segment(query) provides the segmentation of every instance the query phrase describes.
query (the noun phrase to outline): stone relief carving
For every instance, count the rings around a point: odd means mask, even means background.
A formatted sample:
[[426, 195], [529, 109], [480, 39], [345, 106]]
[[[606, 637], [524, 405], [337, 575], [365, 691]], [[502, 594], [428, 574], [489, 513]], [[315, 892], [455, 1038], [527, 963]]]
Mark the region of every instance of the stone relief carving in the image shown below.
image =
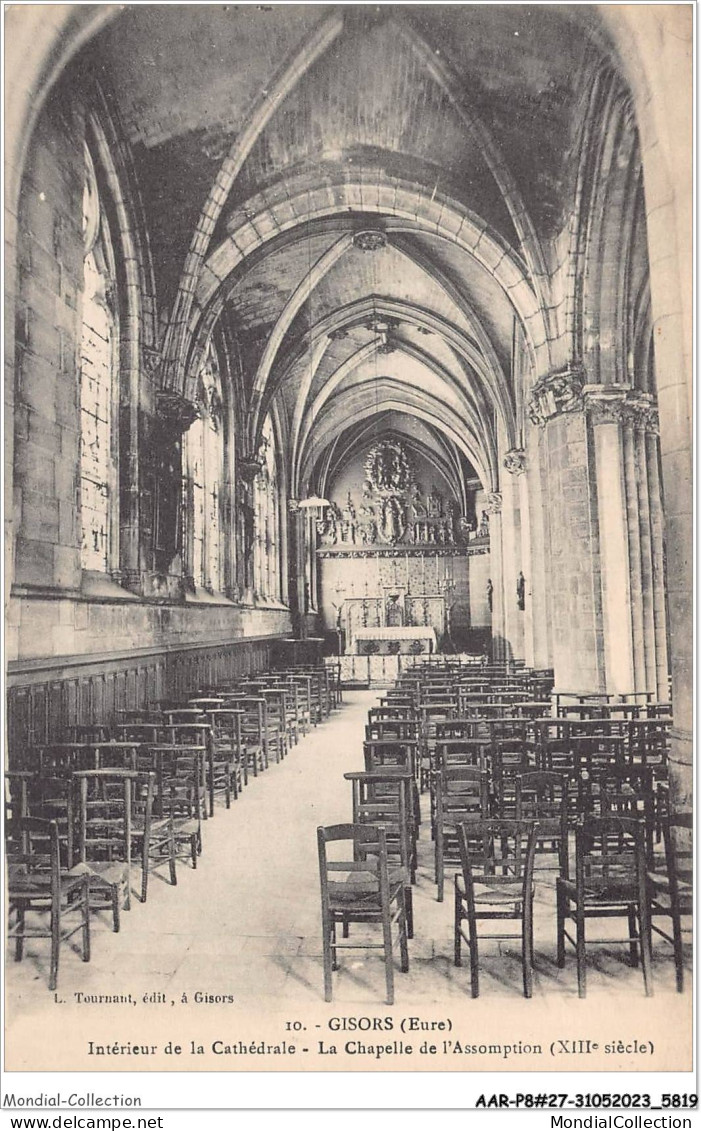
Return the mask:
[[[620, 423], [654, 434], [659, 433], [659, 419], [655, 397], [650, 394], [627, 385], [603, 384], [585, 384], [583, 371], [572, 368], [566, 368], [540, 378], [533, 387], [528, 412], [532, 422], [543, 427], [551, 418], [562, 413], [584, 411], [593, 424]], [[512, 454], [519, 450], [515, 449], [507, 454], [504, 464], [510, 472], [518, 471], [511, 461]]]
[[395, 439], [377, 442], [369, 451], [364, 462], [364, 479], [361, 499], [355, 502], [350, 491], [342, 508], [335, 503], [327, 509], [316, 525], [321, 547], [364, 546], [453, 546], [467, 543], [471, 537], [488, 537], [488, 527], [475, 531], [473, 523], [460, 514], [455, 500], [445, 497], [434, 485], [427, 494], [415, 477], [414, 470], [404, 445]]
[[514, 448], [507, 452], [504, 459], [504, 467], [510, 474], [517, 475], [523, 474], [526, 470], [526, 463], [525, 450], [518, 448]]
[[156, 420], [157, 429], [162, 433], [181, 434], [187, 430], [196, 418], [198, 414], [197, 406], [183, 397], [179, 394], [169, 390], [162, 390], [157, 393], [156, 403], [157, 407]]
[[582, 407], [582, 390], [585, 384], [583, 371], [572, 367], [565, 367], [540, 378], [533, 386], [528, 407], [528, 414], [533, 423], [543, 427], [551, 418], [562, 413], [580, 411]]
[[383, 249], [387, 243], [387, 238], [385, 233], [378, 229], [371, 229], [357, 232], [353, 235], [353, 245], [363, 251], [372, 252]]
[[502, 496], [501, 492], [489, 492], [487, 498], [488, 502], [488, 506], [487, 510], [488, 514], [497, 514], [501, 512], [502, 508]]

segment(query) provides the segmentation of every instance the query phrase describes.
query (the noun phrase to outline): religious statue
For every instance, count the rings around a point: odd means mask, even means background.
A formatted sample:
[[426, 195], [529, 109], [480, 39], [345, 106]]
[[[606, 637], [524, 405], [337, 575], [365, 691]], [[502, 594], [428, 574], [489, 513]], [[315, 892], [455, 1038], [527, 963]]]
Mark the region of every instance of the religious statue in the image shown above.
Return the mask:
[[411, 476], [407, 456], [403, 445], [395, 441], [383, 441], [373, 446], [365, 460], [365, 473], [372, 489], [381, 493], [403, 492], [408, 488]]
[[347, 502], [341, 513], [341, 541], [354, 543], [356, 531], [356, 512], [352, 500], [350, 490], [347, 496]]
[[486, 510], [482, 510], [478, 533], [478, 537], [487, 537], [489, 534], [489, 516]]
[[321, 545], [335, 545], [338, 540], [341, 518], [341, 513], [336, 504], [331, 503], [327, 509], [324, 515], [316, 520], [316, 529]]
[[518, 609], [522, 611], [525, 610], [525, 578], [522, 572], [519, 573], [516, 583], [517, 605]]
[[440, 518], [442, 515], [442, 496], [434, 485], [428, 498], [428, 514], [430, 518]]
[[491, 612], [493, 605], [493, 591], [494, 589], [492, 579], [488, 578], [486, 591], [487, 599], [488, 606]]
[[421, 498], [422, 491], [421, 486], [418, 482], [414, 482], [411, 487], [409, 503], [410, 507], [410, 514], [412, 521], [425, 519], [427, 514], [427, 510]]
[[357, 524], [357, 532], [361, 543], [366, 545], [375, 543], [377, 540], [377, 524], [375, 516], [375, 508], [371, 505], [361, 505], [359, 509], [359, 516]]
[[404, 535], [406, 528], [406, 508], [403, 500], [396, 496], [391, 496], [382, 500], [382, 508], [380, 524], [380, 533], [384, 541], [393, 544], [399, 541]]
[[386, 625], [389, 627], [402, 627], [404, 623], [404, 611], [398, 603], [399, 594], [391, 594], [388, 598], [388, 602], [386, 608]]
[[447, 499], [444, 506], [445, 526], [445, 542], [452, 545], [455, 541], [455, 534], [454, 530], [455, 524], [455, 505], [451, 499]]

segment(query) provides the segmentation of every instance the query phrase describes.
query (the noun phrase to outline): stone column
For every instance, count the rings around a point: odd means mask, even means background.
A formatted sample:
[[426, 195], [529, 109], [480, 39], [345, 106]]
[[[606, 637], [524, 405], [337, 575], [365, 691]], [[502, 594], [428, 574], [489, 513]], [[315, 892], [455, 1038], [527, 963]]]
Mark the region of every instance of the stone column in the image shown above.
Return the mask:
[[658, 700], [665, 702], [669, 697], [669, 659], [664, 542], [664, 519], [662, 493], [660, 481], [660, 462], [657, 418], [652, 411], [645, 420], [645, 430], [640, 439], [645, 452], [645, 464], [647, 479], [645, 486], [649, 502], [651, 567], [652, 574], [654, 655], [655, 663], [655, 682]]
[[630, 572], [629, 579], [631, 618], [633, 673], [632, 691], [648, 690], [646, 663], [644, 612], [646, 601], [646, 588], [650, 582], [650, 577], [643, 577], [643, 562], [642, 539], [645, 527], [644, 516], [639, 503], [637, 476], [637, 440], [632, 412], [624, 411], [622, 418], [622, 443], [624, 467], [625, 500], [627, 516], [628, 553]]
[[533, 387], [528, 409], [531, 421], [542, 429], [541, 450], [542, 459], [541, 506], [548, 511], [544, 518], [544, 535], [546, 541], [544, 580], [551, 609], [552, 661], [557, 689], [589, 692], [602, 690], [605, 683], [605, 668], [600, 589], [598, 535], [590, 472], [591, 454], [582, 394], [584, 384], [583, 373], [574, 367], [566, 367], [540, 377]]
[[[637, 497], [637, 511], [639, 523], [642, 596], [642, 624], [645, 665], [645, 679], [641, 686], [657, 695], [657, 651], [658, 643], [655, 632], [655, 607], [659, 599], [664, 610], [664, 592], [663, 569], [660, 574], [660, 591], [656, 593], [655, 588], [652, 545], [651, 496], [647, 465], [648, 461], [645, 440], [645, 429], [655, 413], [652, 403], [652, 397], [648, 394], [639, 394], [628, 404], [628, 417], [634, 425], [635, 455], [635, 490]], [[662, 638], [662, 647], [666, 667], [666, 639]], [[658, 482], [655, 491], [658, 507], [660, 502]], [[663, 699], [668, 693], [666, 685]]]
[[533, 491], [533, 502], [530, 510], [534, 520], [533, 529], [538, 531], [539, 537], [532, 542], [537, 551], [534, 560], [534, 579], [537, 573], [537, 584], [533, 590], [541, 596], [538, 606], [544, 610], [544, 622], [537, 617], [534, 609], [534, 626], [539, 649], [539, 667], [550, 668], [554, 667], [553, 626], [553, 594], [549, 579], [549, 572], [551, 556], [551, 530], [549, 502], [549, 485], [547, 473], [548, 457], [547, 437], [542, 429], [538, 429], [537, 441], [529, 446], [532, 453], [532, 473], [529, 477], [529, 486]]
[[489, 515], [490, 561], [492, 592], [491, 628], [492, 634], [492, 660], [497, 661], [510, 658], [505, 629], [502, 529], [502, 495], [498, 492], [489, 492], [487, 510]]
[[[621, 694], [635, 690], [631, 595], [631, 564], [628, 535], [629, 528], [624, 469], [624, 455], [621, 422], [627, 387], [608, 385], [589, 386], [584, 389], [586, 410], [593, 430], [597, 505], [601, 567], [601, 584], [607, 691]], [[635, 597], [641, 604], [641, 592]]]
[[304, 554], [305, 550], [303, 524], [303, 513], [300, 509], [298, 499], [289, 498], [288, 502], [287, 525], [288, 534], [287, 538], [288, 566], [287, 574], [288, 582], [288, 592], [287, 597], [291, 615], [293, 633], [296, 638], [303, 636], [302, 629], [303, 616]]
[[[508, 540], [505, 533], [505, 552], [513, 556], [510, 569], [505, 572], [505, 579], [507, 606], [507, 634], [511, 642], [514, 657], [525, 658], [527, 666], [534, 666], [533, 626], [532, 621], [531, 580], [532, 575], [528, 494], [525, 472], [526, 468], [525, 453], [520, 447], [507, 451], [503, 464], [509, 475], [504, 481], [505, 514], [512, 513], [512, 538]], [[526, 598], [524, 611], [518, 608], [516, 593], [516, 579], [520, 570], [526, 577]]]

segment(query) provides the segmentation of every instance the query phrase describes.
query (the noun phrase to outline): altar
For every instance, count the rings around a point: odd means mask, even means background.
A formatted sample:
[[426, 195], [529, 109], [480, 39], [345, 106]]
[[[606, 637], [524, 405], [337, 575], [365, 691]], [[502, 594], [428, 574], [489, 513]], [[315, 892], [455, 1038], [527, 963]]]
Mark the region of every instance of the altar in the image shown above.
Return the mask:
[[346, 599], [343, 604], [341, 621], [345, 643], [345, 653], [356, 655], [383, 655], [414, 654], [436, 651], [445, 633], [445, 601], [442, 595], [430, 594], [415, 598], [401, 590], [397, 592], [385, 592], [380, 595]]
[[412, 655], [437, 651], [437, 641], [435, 629], [429, 626], [399, 626], [397, 627], [378, 627], [357, 629], [353, 640], [354, 652], [358, 655], [395, 655], [399, 654]]

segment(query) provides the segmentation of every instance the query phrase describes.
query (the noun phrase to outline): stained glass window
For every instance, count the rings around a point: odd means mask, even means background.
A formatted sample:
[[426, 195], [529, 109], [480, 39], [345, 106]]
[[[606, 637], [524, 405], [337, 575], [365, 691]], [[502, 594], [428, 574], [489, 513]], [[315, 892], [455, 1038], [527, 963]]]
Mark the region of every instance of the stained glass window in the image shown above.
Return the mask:
[[81, 438], [80, 495], [82, 538], [81, 543], [81, 563], [84, 569], [105, 572], [109, 571], [115, 547], [111, 545], [111, 510], [116, 491], [112, 446], [114, 379], [116, 363], [116, 324], [111, 302], [114, 286], [113, 259], [106, 220], [101, 211], [94, 171], [90, 157], [86, 152], [86, 176], [83, 207], [83, 229], [85, 246], [80, 371]]
[[225, 454], [223, 409], [219, 368], [216, 351], [210, 342], [200, 371], [197, 398], [198, 416], [188, 431], [183, 449], [183, 473], [190, 487], [192, 575], [195, 585], [213, 591], [220, 591], [223, 587], [222, 554], [223, 546], [222, 487]]
[[254, 568], [254, 584], [256, 593], [261, 599], [281, 600], [279, 491], [278, 487], [276, 450], [272, 422], [269, 416], [265, 420], [262, 433], [263, 468], [255, 480], [255, 503], [256, 525]]

